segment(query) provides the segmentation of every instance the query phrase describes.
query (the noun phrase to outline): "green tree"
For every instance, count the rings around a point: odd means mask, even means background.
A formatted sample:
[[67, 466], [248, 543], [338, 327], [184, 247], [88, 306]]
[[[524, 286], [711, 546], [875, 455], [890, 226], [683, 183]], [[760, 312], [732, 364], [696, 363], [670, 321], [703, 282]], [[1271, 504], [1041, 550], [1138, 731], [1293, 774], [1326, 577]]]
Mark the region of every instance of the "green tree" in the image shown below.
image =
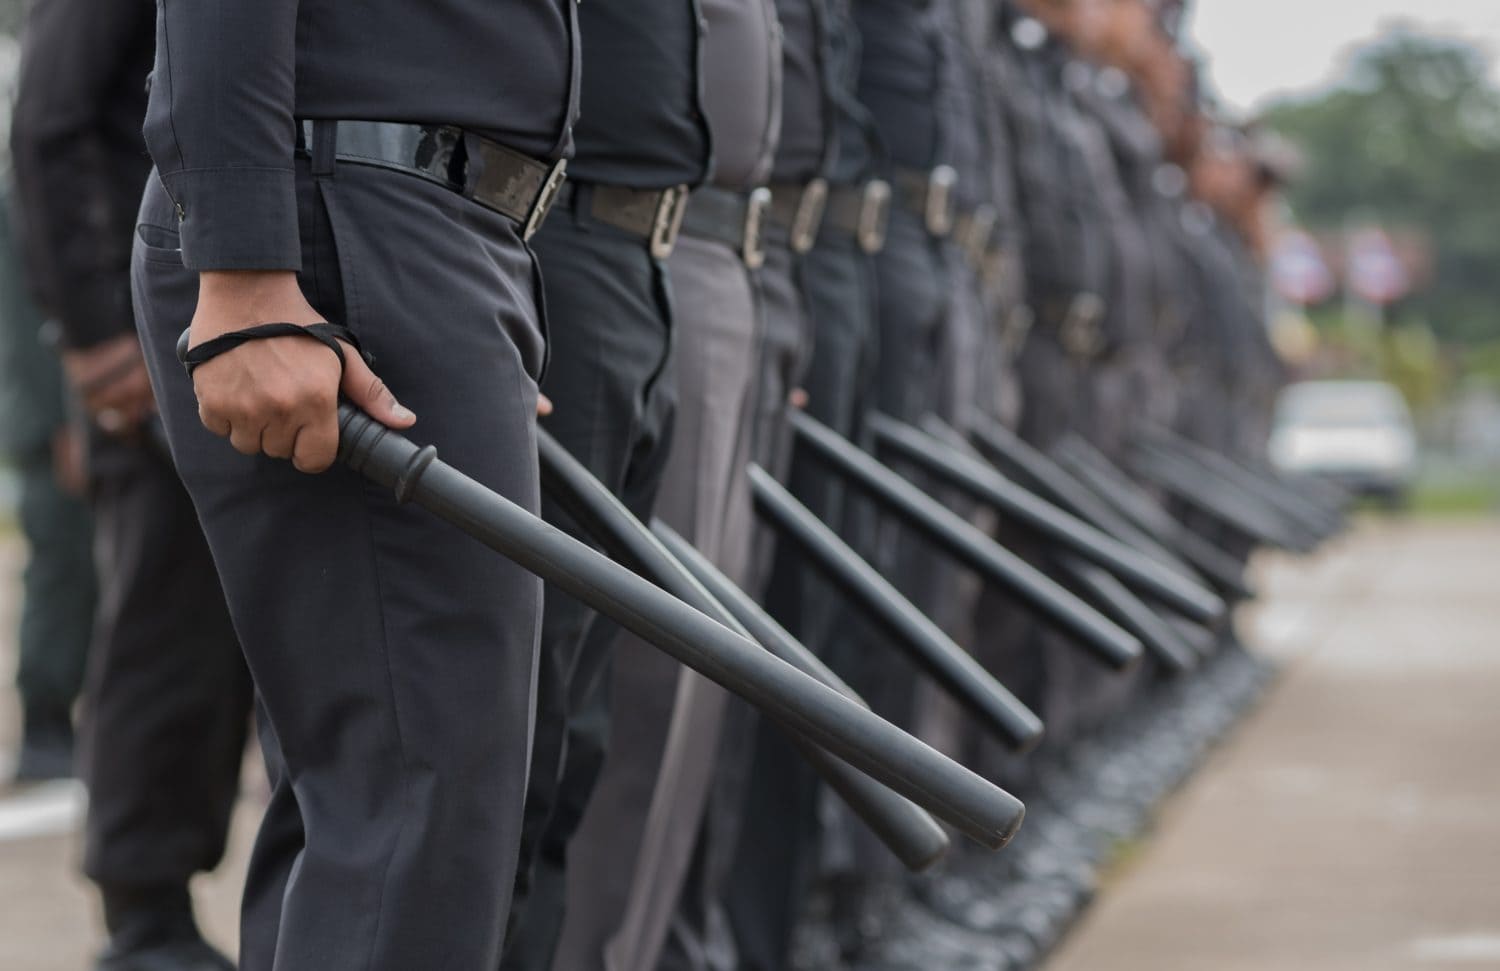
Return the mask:
[[1500, 95], [1490, 83], [1484, 54], [1460, 42], [1424, 36], [1407, 27], [1398, 27], [1355, 56], [1344, 82], [1328, 93], [1278, 104], [1268, 114], [1267, 122], [1300, 145], [1309, 161], [1303, 177], [1290, 193], [1298, 218], [1316, 229], [1339, 230], [1354, 218], [1422, 232], [1433, 243], [1433, 278], [1397, 310], [1398, 315], [1428, 321], [1439, 340], [1471, 345], [1500, 337], [1500, 168]]

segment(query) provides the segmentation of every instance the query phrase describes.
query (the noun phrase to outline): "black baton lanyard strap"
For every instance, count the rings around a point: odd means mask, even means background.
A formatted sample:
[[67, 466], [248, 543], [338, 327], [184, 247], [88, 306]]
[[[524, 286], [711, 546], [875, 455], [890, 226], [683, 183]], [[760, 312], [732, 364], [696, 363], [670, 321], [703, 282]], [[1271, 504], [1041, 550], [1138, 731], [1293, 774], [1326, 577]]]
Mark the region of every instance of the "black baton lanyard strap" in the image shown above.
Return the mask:
[[302, 326], [290, 323], [281, 322], [264, 324], [227, 333], [190, 348], [186, 347], [186, 340], [179, 343], [179, 358], [190, 376], [202, 364], [252, 341], [293, 336], [315, 339], [331, 350], [339, 360], [341, 372], [345, 369], [347, 363], [342, 343], [347, 343], [370, 364], [369, 356], [365, 354], [353, 333], [345, 327], [325, 322]]

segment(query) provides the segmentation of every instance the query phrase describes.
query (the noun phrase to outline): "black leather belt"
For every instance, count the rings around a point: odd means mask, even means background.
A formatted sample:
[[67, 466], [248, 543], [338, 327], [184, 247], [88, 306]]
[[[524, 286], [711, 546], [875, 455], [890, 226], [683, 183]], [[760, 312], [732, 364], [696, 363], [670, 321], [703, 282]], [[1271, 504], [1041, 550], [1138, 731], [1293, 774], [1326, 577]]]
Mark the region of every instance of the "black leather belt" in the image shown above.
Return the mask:
[[599, 183], [571, 181], [560, 188], [556, 204], [581, 216], [647, 242], [652, 257], [664, 259], [670, 256], [682, 225], [690, 194], [689, 187], [685, 185], [649, 190]]
[[765, 263], [764, 237], [766, 219], [772, 202], [771, 190], [763, 187], [742, 191], [734, 191], [716, 187], [705, 187], [692, 192], [682, 220], [681, 231], [688, 235], [725, 243], [737, 251], [748, 268], [757, 269]]
[[929, 234], [936, 238], [946, 238], [953, 230], [956, 215], [954, 189], [957, 183], [957, 172], [950, 165], [939, 165], [928, 171], [921, 171], [897, 168], [892, 175], [897, 201], [904, 208], [918, 216]]
[[565, 179], [566, 159], [550, 163], [538, 160], [485, 137], [454, 126], [365, 121], [302, 120], [297, 128], [299, 154], [316, 159], [325, 141], [332, 149], [332, 157], [342, 162], [390, 169], [432, 181], [518, 223], [524, 239], [530, 239], [545, 219]]
[[772, 200], [769, 214], [767, 238], [787, 245], [795, 254], [807, 253], [816, 243], [828, 198], [828, 183], [823, 178], [814, 178], [805, 183], [780, 183], [771, 185]]
[[821, 235], [851, 239], [867, 254], [877, 254], [884, 246], [892, 196], [890, 184], [881, 179], [872, 179], [859, 186], [845, 185], [834, 186], [830, 189], [821, 226]]

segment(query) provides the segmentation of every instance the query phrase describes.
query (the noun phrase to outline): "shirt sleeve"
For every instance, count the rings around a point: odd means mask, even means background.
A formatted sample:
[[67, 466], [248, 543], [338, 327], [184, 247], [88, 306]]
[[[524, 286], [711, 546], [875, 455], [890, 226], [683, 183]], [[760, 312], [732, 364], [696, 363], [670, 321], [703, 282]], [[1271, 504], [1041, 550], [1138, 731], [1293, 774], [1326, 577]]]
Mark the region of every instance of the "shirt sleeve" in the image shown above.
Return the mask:
[[[145, 71], [130, 58], [150, 36], [152, 5], [138, 0], [51, 0], [32, 5], [27, 17], [11, 139], [16, 195], [13, 207], [29, 285], [42, 311], [58, 321], [67, 346], [87, 347], [133, 329], [129, 275], [132, 235], [139, 203], [139, 186], [123, 192], [120, 138], [110, 114], [119, 84], [142, 85], [145, 77], [124, 78], [124, 73]], [[140, 176], [145, 175], [138, 142], [133, 160], [126, 147], [124, 163], [137, 163]]]
[[301, 267], [293, 160], [297, 0], [159, 0], [157, 54], [145, 129], [147, 145], [166, 191], [176, 205], [184, 263], [193, 270], [295, 270]]

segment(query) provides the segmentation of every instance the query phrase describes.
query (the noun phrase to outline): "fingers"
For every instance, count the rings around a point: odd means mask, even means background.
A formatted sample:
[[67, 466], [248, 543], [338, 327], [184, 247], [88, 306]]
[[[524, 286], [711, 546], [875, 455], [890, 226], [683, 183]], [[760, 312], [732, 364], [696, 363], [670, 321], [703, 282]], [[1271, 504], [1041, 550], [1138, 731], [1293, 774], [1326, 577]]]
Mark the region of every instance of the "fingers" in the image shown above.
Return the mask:
[[294, 466], [300, 471], [311, 474], [321, 473], [332, 465], [337, 455], [339, 436], [339, 429], [336, 411], [330, 413], [301, 428], [295, 437], [291, 458]]
[[538, 417], [546, 417], [552, 414], [554, 410], [554, 406], [551, 400], [545, 395], [539, 393], [536, 408], [536, 413]]
[[274, 422], [265, 426], [260, 437], [260, 451], [271, 457], [281, 459], [289, 459], [293, 457], [296, 442], [305, 425], [288, 422]]
[[229, 436], [230, 444], [240, 453], [252, 456], [258, 454], [261, 450], [261, 444], [265, 426], [260, 423], [253, 423], [246, 421], [231, 424]]
[[399, 403], [380, 378], [375, 374], [358, 354], [350, 350], [346, 352], [346, 366], [341, 388], [342, 393], [356, 406], [387, 427], [402, 429], [411, 427], [416, 422], [416, 415]]

